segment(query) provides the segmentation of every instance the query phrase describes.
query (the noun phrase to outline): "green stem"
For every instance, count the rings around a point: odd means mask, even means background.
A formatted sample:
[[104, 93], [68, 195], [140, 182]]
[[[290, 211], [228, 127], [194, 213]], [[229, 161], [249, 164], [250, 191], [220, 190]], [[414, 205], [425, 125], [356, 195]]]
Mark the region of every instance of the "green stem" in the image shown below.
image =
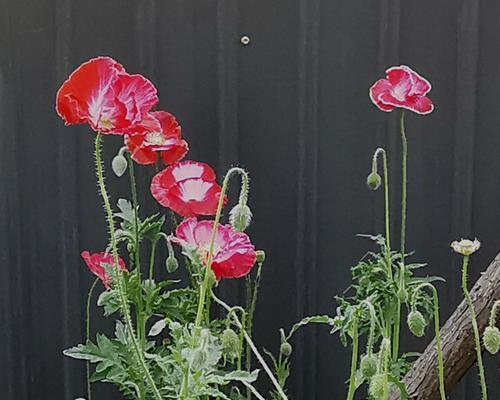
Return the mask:
[[[86, 340], [88, 344], [90, 340], [90, 316], [91, 300], [93, 292], [100, 278], [96, 278], [93, 283], [89, 290], [87, 298], [86, 309]], [[87, 391], [88, 400], [92, 400], [92, 395], [90, 377], [90, 361], [87, 361], [86, 366]]]
[[353, 338], [352, 336], [353, 344], [351, 362], [351, 366], [349, 382], [349, 387], [348, 391], [347, 400], [353, 400], [356, 389], [356, 373], [357, 369], [358, 349], [358, 319], [356, 315], [353, 318]]
[[441, 344], [440, 333], [440, 325], [439, 306], [439, 302], [438, 293], [436, 289], [432, 284], [428, 283], [421, 284], [414, 290], [411, 301], [411, 304], [415, 304], [415, 298], [421, 289], [428, 288], [432, 290], [433, 298], [434, 322], [434, 329], [436, 344], [436, 349], [438, 365], [439, 379], [439, 384], [441, 400], [446, 400], [446, 396], [444, 380], [444, 364]]
[[236, 167], [232, 167], [227, 173], [224, 179], [217, 208], [210, 240], [209, 248], [203, 281], [200, 287], [200, 294], [196, 319], [195, 322], [195, 331], [199, 331], [201, 324], [205, 303], [207, 296], [210, 275], [212, 274], [211, 266], [213, 258], [215, 239], [219, 222], [220, 220], [226, 192], [227, 190], [229, 179], [234, 173], [238, 173], [244, 177], [246, 173], [243, 169]]
[[148, 277], [151, 282], [153, 280], [153, 276], [155, 259], [155, 254], [158, 240], [154, 240], [151, 245], [151, 252], [149, 266], [149, 270]]
[[112, 211], [109, 198], [104, 181], [104, 176], [101, 155], [101, 133], [98, 131], [95, 141], [95, 160], [99, 189], [104, 205], [114, 261], [114, 270], [117, 278], [116, 283], [121, 311], [123, 315], [130, 339], [133, 352], [139, 367], [150, 387], [156, 400], [162, 400], [162, 397], [156, 385], [145, 361], [144, 356], [140, 347], [138, 340], [135, 335], [135, 331], [132, 322], [124, 285], [123, 271], [119, 267], [117, 247], [115, 237], [115, 229]]
[[[280, 396], [282, 400], [288, 400], [288, 398], [280, 385], [273, 374], [270, 368], [262, 356], [253, 342], [251, 338], [243, 328], [242, 324], [235, 313], [232, 313], [233, 318], [235, 323], [238, 328], [243, 332], [245, 339], [250, 346], [252, 351], [261, 365], [271, 381], [277, 392]], [[234, 307], [232, 308], [227, 304], [221, 300], [211, 291], [211, 295], [215, 302], [221, 306], [229, 313], [234, 309], [239, 307]]]
[[480, 336], [475, 313], [474, 307], [470, 293], [467, 287], [467, 276], [469, 257], [468, 255], [465, 255], [463, 259], [462, 274], [462, 287], [469, 310], [471, 317], [472, 324], [476, 349], [479, 372], [482, 394], [482, 400], [487, 400], [487, 390], [483, 363], [482, 359], [481, 346]]
[[[263, 263], [259, 263], [254, 283], [253, 284], [253, 289], [251, 292], [251, 299], [248, 311], [247, 332], [252, 337], [253, 322], [253, 318], [255, 313], [256, 304], [258, 295], [258, 291], [260, 286], [261, 276]], [[250, 348], [247, 344], [246, 360], [247, 366], [247, 370], [250, 371], [251, 369], [251, 353]]]
[[496, 300], [494, 304], [491, 312], [489, 322], [489, 326], [494, 327], [496, 326], [496, 319], [498, 312], [498, 311], [500, 308], [500, 300]]

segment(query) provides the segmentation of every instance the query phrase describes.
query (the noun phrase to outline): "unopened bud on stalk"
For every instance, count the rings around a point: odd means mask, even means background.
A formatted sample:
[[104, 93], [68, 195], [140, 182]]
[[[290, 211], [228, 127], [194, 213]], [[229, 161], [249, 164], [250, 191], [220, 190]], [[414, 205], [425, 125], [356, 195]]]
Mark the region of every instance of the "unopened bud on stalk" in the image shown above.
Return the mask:
[[240, 348], [240, 341], [239, 337], [234, 330], [228, 327], [224, 330], [221, 338], [221, 342], [223, 350], [224, 355], [232, 359], [234, 359], [239, 354]]
[[175, 256], [171, 256], [169, 255], [166, 260], [166, 268], [169, 273], [171, 273], [175, 272], [178, 268], [179, 267], [177, 259], [176, 260]]
[[166, 260], [166, 268], [169, 273], [171, 273], [177, 270], [179, 265], [177, 260], [175, 257], [174, 251], [171, 242], [169, 238], [166, 239], [167, 242], [168, 256]]
[[408, 314], [407, 321], [408, 327], [409, 329], [412, 333], [413, 334], [418, 337], [422, 337], [424, 335], [424, 331], [427, 324], [426, 323], [425, 319], [421, 313], [417, 310], [413, 310]]
[[367, 184], [369, 188], [373, 190], [377, 190], [380, 186], [382, 182], [382, 178], [381, 177], [376, 171], [373, 171], [368, 175], [367, 180]]
[[231, 225], [238, 231], [242, 232], [247, 229], [251, 222], [252, 218], [252, 213], [250, 209], [247, 204], [238, 204], [232, 208], [229, 214], [229, 220]]
[[262, 250], [257, 250], [256, 253], [256, 261], [259, 265], [260, 264], [264, 263], [266, 256], [265, 252]]
[[280, 347], [280, 353], [287, 357], [289, 357], [292, 353], [293, 349], [290, 343], [286, 341], [282, 343]]
[[497, 327], [493, 326], [488, 326], [485, 330], [483, 336], [483, 340], [484, 346], [487, 351], [492, 354], [497, 354], [500, 349], [500, 331]]
[[368, 391], [370, 396], [374, 399], [379, 400], [383, 399], [384, 393], [385, 383], [385, 379], [386, 379], [385, 375], [380, 373], [375, 375], [371, 378]]
[[123, 154], [125, 150], [126, 152], [126, 147], [122, 147], [119, 151], [117, 155], [113, 158], [112, 163], [112, 169], [115, 174], [117, 177], [121, 177], [125, 172], [128, 166], [128, 162], [124, 155]]
[[397, 293], [397, 296], [401, 303], [403, 303], [407, 301], [408, 297], [408, 293], [406, 289], [404, 288], [400, 288]]
[[375, 355], [371, 354], [366, 354], [361, 357], [360, 364], [360, 369], [364, 377], [369, 378], [370, 378], [375, 375], [377, 371], [378, 359]]

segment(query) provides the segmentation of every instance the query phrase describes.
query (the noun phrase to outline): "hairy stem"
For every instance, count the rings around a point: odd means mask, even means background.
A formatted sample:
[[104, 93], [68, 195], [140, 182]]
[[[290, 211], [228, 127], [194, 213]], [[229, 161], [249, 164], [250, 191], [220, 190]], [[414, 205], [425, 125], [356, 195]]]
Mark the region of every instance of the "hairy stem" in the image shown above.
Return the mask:
[[[288, 398], [280, 385], [273, 374], [270, 368], [262, 356], [253, 342], [251, 338], [244, 329], [242, 324], [235, 313], [232, 313], [233, 318], [236, 325], [238, 329], [242, 330], [246, 341], [250, 344], [251, 349], [259, 362], [270, 379], [273, 385], [282, 399], [283, 400], [288, 400]], [[232, 308], [227, 304], [220, 299], [211, 291], [211, 295], [214, 301], [224, 308], [228, 312], [232, 312], [234, 308]]]
[[480, 336], [475, 313], [474, 307], [470, 293], [467, 287], [467, 279], [469, 256], [465, 255], [463, 259], [462, 274], [462, 287], [469, 310], [471, 317], [477, 356], [477, 360], [479, 371], [480, 380], [482, 393], [482, 400], [487, 400], [487, 390], [485, 377], [484, 368], [482, 357]]
[[151, 252], [150, 256], [149, 269], [148, 278], [151, 282], [153, 280], [154, 268], [155, 258], [155, 254], [158, 240], [154, 240], [151, 244]]
[[246, 177], [246, 173], [243, 169], [236, 167], [232, 167], [227, 173], [224, 179], [213, 225], [210, 241], [209, 248], [203, 281], [200, 287], [200, 294], [196, 319], [195, 322], [195, 330], [198, 331], [200, 327], [203, 316], [203, 312], [207, 296], [207, 293], [210, 294], [208, 289], [210, 276], [212, 273], [211, 266], [213, 258], [215, 239], [218, 225], [220, 220], [225, 197], [230, 177], [236, 173]]
[[496, 320], [498, 312], [500, 308], [500, 300], [496, 300], [494, 304], [491, 312], [489, 322], [489, 326], [493, 327], [496, 326]]
[[135, 331], [132, 322], [124, 285], [123, 271], [119, 267], [117, 247], [115, 237], [115, 229], [112, 211], [108, 194], [104, 181], [104, 175], [101, 157], [101, 135], [98, 131], [95, 141], [95, 160], [99, 189], [104, 205], [113, 255], [114, 263], [113, 267], [116, 275], [116, 285], [120, 304], [120, 308], [127, 328], [133, 352], [139, 367], [145, 378], [156, 400], [162, 400], [161, 395], [156, 385], [145, 361], [143, 352], [140, 347], [139, 342], [135, 335]]
[[353, 400], [356, 389], [356, 373], [357, 369], [358, 349], [358, 320], [357, 316], [353, 316], [353, 334], [352, 338], [353, 344], [352, 350], [351, 365], [348, 394], [347, 396], [347, 400]]
[[[90, 339], [90, 316], [91, 300], [93, 292], [100, 278], [96, 278], [93, 283], [89, 290], [87, 298], [86, 309], [86, 340], [88, 345]], [[88, 400], [92, 400], [92, 395], [90, 377], [90, 361], [87, 361], [86, 366], [87, 393]]]

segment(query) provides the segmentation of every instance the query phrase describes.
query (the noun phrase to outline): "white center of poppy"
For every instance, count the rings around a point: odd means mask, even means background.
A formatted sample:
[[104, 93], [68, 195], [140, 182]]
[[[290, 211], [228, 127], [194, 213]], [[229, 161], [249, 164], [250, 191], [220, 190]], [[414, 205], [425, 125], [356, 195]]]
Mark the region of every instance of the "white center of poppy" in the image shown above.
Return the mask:
[[189, 179], [180, 183], [180, 196], [183, 201], [203, 201], [205, 197], [207, 192], [211, 187], [212, 184], [210, 182], [206, 182], [200, 179]]
[[155, 146], [161, 145], [165, 143], [165, 139], [162, 133], [160, 132], [151, 132], [146, 135], [144, 144], [147, 145]]
[[173, 169], [172, 174], [174, 176], [175, 180], [179, 181], [188, 178], [192, 178], [201, 177], [204, 171], [203, 167], [195, 163], [184, 163], [178, 166]]

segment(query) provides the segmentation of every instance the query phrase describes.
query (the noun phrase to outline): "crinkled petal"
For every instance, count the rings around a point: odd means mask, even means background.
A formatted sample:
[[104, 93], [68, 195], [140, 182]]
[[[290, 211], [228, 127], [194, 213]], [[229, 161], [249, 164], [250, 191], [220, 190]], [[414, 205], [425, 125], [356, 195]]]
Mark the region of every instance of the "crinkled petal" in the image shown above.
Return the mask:
[[161, 185], [165, 188], [171, 187], [181, 180], [192, 178], [201, 178], [206, 181], [215, 181], [216, 175], [213, 169], [208, 164], [200, 162], [185, 160], [168, 167], [159, 173], [161, 176]]

